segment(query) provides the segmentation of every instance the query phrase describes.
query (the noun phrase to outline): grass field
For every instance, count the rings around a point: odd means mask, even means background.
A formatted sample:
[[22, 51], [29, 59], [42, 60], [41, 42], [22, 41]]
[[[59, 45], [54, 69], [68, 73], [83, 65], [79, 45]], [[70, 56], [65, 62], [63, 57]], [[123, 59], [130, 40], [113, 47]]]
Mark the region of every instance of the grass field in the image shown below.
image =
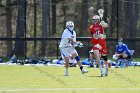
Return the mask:
[[99, 70], [100, 69], [94, 68], [89, 68], [85, 67], [89, 72], [86, 74], [81, 74], [79, 68], [77, 67], [73, 67], [69, 69], [70, 74], [71, 75], [67, 77], [63, 75], [65, 71], [64, 67], [48, 66], [18, 66], [4, 65], [0, 65], [0, 93], [140, 93], [140, 67], [116, 68], [110, 68], [109, 71], [109, 76], [107, 77], [100, 77]]

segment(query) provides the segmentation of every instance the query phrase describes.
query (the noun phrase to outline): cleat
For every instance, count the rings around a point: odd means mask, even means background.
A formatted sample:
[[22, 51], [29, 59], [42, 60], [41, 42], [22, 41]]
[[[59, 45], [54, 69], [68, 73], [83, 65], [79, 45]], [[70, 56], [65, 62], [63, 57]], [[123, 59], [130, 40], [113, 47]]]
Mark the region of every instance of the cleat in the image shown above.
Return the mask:
[[83, 68], [83, 69], [81, 70], [82, 74], [89, 72], [87, 70]]

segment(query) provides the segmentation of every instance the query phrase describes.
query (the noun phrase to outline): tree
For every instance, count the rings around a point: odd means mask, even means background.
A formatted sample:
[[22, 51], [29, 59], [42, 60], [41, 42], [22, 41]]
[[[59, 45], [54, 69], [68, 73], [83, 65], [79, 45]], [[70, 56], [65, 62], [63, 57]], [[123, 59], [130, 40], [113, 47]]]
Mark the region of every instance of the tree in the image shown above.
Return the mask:
[[[36, 11], [37, 7], [36, 2], [37, 4], [36, 0], [34, 0], [34, 38], [36, 38], [36, 34], [37, 28], [36, 30], [37, 24], [36, 25], [37, 20], [37, 9]], [[37, 52], [36, 54], [37, 51], [36, 50], [37, 44], [35, 39], [34, 42], [34, 48], [33, 52], [35, 57], [37, 57]]]
[[88, 6], [89, 0], [82, 0], [82, 4], [81, 17], [81, 27], [80, 28], [81, 30], [80, 33], [81, 31], [80, 36], [86, 35], [85, 34], [87, 33], [88, 21]]
[[[126, 2], [125, 5], [125, 31], [127, 32], [128, 36], [132, 37], [136, 37], [137, 28], [137, 24], [138, 16], [139, 7], [137, 3], [138, 3], [138, 0], [128, 0], [127, 4]], [[136, 44], [136, 42], [130, 41], [132, 42], [128, 42], [130, 43], [128, 44], [131, 49], [134, 49]]]
[[[16, 34], [16, 38], [24, 38], [22, 37], [26, 36], [26, 32], [25, 34], [26, 30], [26, 0], [19, 0], [18, 15], [17, 23]], [[15, 44], [15, 49], [14, 47], [15, 52], [14, 50], [16, 56], [21, 57], [25, 56], [27, 54], [23, 53], [25, 52], [25, 42], [23, 41], [16, 41]]]
[[52, 0], [52, 35], [56, 34], [56, 0]]
[[98, 12], [98, 9], [100, 9], [100, 3], [101, 1], [100, 0], [96, 0], [96, 6], [94, 7], [96, 7], [94, 11], [95, 16]]
[[[42, 0], [42, 38], [46, 38], [48, 36], [47, 33], [48, 35], [47, 31], [51, 30], [49, 29], [50, 27], [49, 23], [50, 25], [50, 0]], [[44, 56], [46, 51], [46, 46], [47, 44], [45, 40], [42, 40], [41, 45], [41, 54], [39, 55]]]
[[[109, 7], [108, 0], [104, 0], [104, 15], [103, 20], [109, 24], [108, 21], [108, 12], [109, 14], [108, 9]], [[105, 32], [107, 35], [107, 30]]]
[[111, 9], [112, 7], [111, 12], [111, 27], [110, 36], [117, 36], [116, 34], [114, 35], [114, 33], [118, 32], [117, 31], [117, 27], [116, 29], [118, 17], [117, 16], [117, 11], [118, 13], [117, 8], [117, 0], [112, 0], [112, 5]]
[[[11, 17], [12, 16], [11, 13], [11, 0], [6, 0], [6, 24], [7, 32], [7, 36], [8, 38], [12, 38], [12, 30]], [[13, 46], [12, 41], [7, 41], [7, 57], [11, 57], [12, 56], [12, 52]]]
[[104, 0], [104, 21], [107, 22], [108, 20], [107, 21], [108, 15], [108, 8], [109, 4], [108, 6], [108, 0]]

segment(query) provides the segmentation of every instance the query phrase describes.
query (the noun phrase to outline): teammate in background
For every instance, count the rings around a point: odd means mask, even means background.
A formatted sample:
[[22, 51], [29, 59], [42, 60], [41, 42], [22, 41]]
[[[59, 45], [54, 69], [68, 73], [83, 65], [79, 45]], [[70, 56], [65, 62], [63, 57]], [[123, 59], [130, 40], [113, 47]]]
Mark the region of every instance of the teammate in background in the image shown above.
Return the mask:
[[119, 38], [118, 41], [118, 45], [116, 46], [116, 50], [115, 55], [113, 55], [115, 60], [115, 58], [116, 58], [115, 62], [116, 60], [116, 68], [118, 68], [118, 61], [119, 59], [123, 59], [123, 63], [125, 67], [126, 61], [126, 59], [130, 59], [131, 57], [131, 53], [126, 44], [123, 43], [123, 39], [121, 38]]
[[65, 76], [68, 76], [69, 75], [68, 70], [69, 64], [69, 60], [71, 56], [75, 58], [77, 62], [77, 63], [79, 66], [82, 73], [83, 74], [89, 72], [85, 69], [84, 69], [81, 63], [80, 58], [77, 52], [74, 47], [75, 46], [83, 47], [81, 46], [84, 45], [80, 42], [77, 42], [76, 39], [76, 32], [74, 30], [74, 23], [72, 21], [68, 21], [67, 23], [66, 21], [66, 28], [63, 33], [61, 39], [60, 46], [59, 44], [61, 54], [64, 56], [64, 59], [66, 63], [65, 64], [66, 69], [65, 74]]
[[[92, 48], [90, 52], [89, 50], [89, 54], [90, 62], [89, 68], [93, 68], [94, 66], [95, 64], [97, 69], [98, 67], [98, 65], [95, 61], [94, 63], [95, 56]], [[101, 55], [100, 53], [100, 57], [101, 59]]]
[[92, 49], [91, 51], [89, 51], [90, 64], [89, 67], [92, 68], [94, 67], [94, 61], [93, 61], [95, 57]]
[[[104, 32], [104, 29], [108, 27], [108, 24], [103, 21], [100, 22], [100, 17], [98, 15], [94, 15], [92, 19], [93, 19], [93, 23], [90, 27], [89, 29], [91, 36], [92, 43], [92, 47], [95, 57], [97, 63], [99, 67], [101, 72], [101, 76], [108, 76], [108, 66], [107, 53], [106, 40], [106, 36]], [[100, 54], [101, 52], [102, 57], [105, 61], [105, 64], [106, 69], [105, 73], [100, 62]]]

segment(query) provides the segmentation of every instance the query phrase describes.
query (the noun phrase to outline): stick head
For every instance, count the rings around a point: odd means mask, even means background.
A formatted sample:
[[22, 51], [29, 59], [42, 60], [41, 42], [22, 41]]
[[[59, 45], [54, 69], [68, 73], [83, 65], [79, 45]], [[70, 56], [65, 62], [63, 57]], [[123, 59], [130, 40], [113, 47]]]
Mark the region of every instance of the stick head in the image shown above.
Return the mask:
[[100, 17], [102, 18], [103, 17], [104, 11], [103, 9], [99, 9], [98, 12]]

